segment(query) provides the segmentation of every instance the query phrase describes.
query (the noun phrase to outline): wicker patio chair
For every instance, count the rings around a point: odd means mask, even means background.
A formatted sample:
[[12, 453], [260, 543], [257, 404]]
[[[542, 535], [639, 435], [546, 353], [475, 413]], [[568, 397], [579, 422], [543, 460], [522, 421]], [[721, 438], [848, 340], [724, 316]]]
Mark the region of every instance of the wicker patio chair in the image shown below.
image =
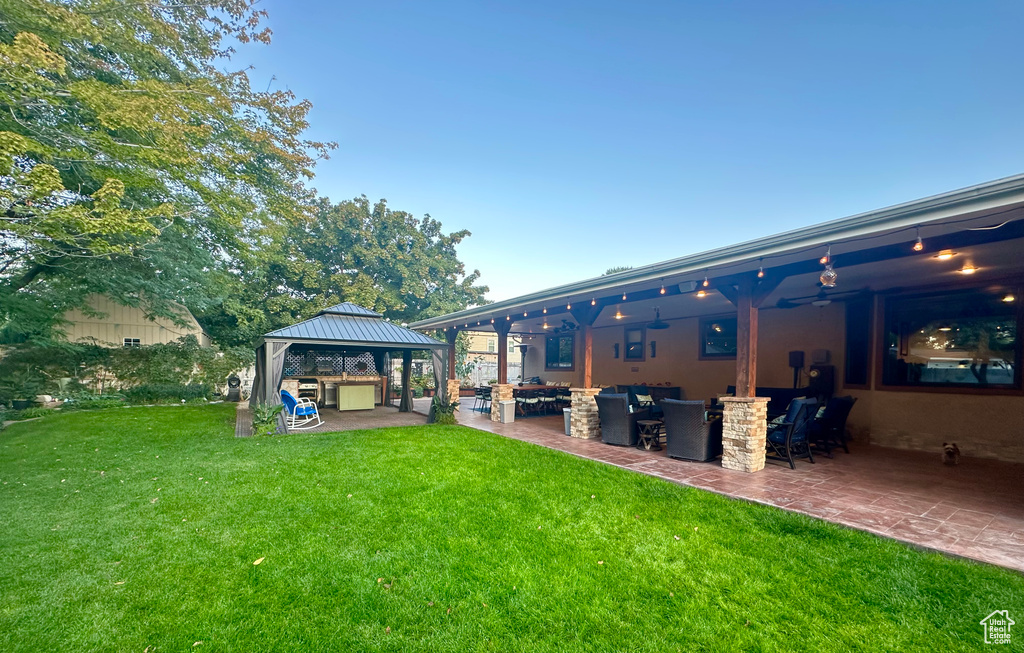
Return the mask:
[[720, 419], [708, 421], [705, 416], [705, 409], [703, 401], [697, 400], [686, 401], [663, 399], [660, 404], [664, 417], [664, 430], [666, 437], [667, 455], [674, 458], [705, 462], [716, 459], [722, 452], [722, 423]]
[[606, 443], [621, 446], [636, 446], [638, 437], [636, 420], [649, 419], [649, 410], [630, 411], [629, 398], [627, 394], [610, 393], [595, 395], [598, 408], [602, 441]]

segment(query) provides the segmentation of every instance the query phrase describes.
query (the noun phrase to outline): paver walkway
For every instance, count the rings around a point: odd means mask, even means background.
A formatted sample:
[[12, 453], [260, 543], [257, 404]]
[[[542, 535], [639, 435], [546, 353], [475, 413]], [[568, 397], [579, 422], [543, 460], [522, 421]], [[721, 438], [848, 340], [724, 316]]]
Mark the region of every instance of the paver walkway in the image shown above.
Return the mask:
[[943, 466], [939, 453], [910, 452], [852, 443], [850, 455], [838, 450], [832, 460], [818, 455], [815, 464], [799, 460], [795, 471], [785, 463], [771, 461], [761, 472], [747, 473], [724, 469], [719, 462], [699, 463], [670, 459], [662, 452], [607, 445], [598, 440], [582, 440], [564, 436], [562, 417], [532, 417], [505, 425], [490, 421], [489, 415], [462, 409], [458, 419], [461, 424], [694, 487], [806, 514], [922, 547], [1024, 571], [1024, 465], [965, 458], [958, 467]]

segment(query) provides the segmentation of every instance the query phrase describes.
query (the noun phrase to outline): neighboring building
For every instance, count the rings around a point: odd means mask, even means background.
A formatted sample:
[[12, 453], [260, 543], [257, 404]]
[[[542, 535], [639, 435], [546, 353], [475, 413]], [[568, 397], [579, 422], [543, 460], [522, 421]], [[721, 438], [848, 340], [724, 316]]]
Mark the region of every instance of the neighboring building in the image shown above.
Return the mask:
[[[467, 361], [473, 364], [473, 369], [469, 376], [469, 380], [475, 385], [482, 385], [493, 379], [497, 379], [498, 353], [498, 335], [492, 332], [468, 332], [469, 340], [469, 349]], [[510, 335], [507, 339], [507, 351], [508, 379], [516, 381], [521, 380], [521, 354], [518, 347], [522, 342], [522, 337]]]
[[79, 309], [68, 311], [63, 317], [69, 323], [65, 329], [69, 342], [90, 342], [113, 347], [134, 347], [172, 342], [187, 335], [194, 335], [202, 346], [211, 346], [211, 340], [191, 313], [184, 306], [178, 306], [187, 324], [180, 325], [169, 319], [161, 317], [149, 317], [143, 308], [122, 305], [103, 295], [91, 295], [87, 301], [94, 313], [90, 315]]

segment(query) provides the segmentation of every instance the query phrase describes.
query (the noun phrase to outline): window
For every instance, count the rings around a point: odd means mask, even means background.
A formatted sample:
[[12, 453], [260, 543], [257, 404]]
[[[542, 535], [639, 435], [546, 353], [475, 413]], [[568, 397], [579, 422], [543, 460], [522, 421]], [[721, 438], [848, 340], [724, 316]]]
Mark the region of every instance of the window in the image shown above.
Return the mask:
[[516, 348], [516, 344], [513, 342], [509, 342], [508, 345], [508, 353], [513, 354], [511, 353], [515, 353]]
[[139, 338], [123, 338], [123, 348], [137, 347], [141, 347], [141, 343]]
[[885, 301], [883, 384], [893, 386], [980, 388], [1020, 388], [1020, 346], [1017, 307], [1012, 294], [977, 289], [958, 293], [892, 297]]
[[719, 317], [717, 318], [701, 318], [700, 323], [701, 342], [700, 347], [700, 358], [717, 359], [735, 358], [737, 351], [737, 319], [733, 317]]
[[574, 370], [574, 336], [570, 335], [561, 335], [559, 336], [550, 336], [546, 337], [545, 366], [546, 370]]
[[496, 340], [493, 338], [488, 338], [487, 343], [487, 350], [490, 354], [496, 352]]
[[625, 330], [625, 351], [624, 360], [629, 361], [641, 361], [645, 360], [645, 333], [643, 328], [633, 328], [627, 327]]
[[845, 303], [845, 323], [846, 329], [844, 387], [867, 386], [869, 379], [869, 362], [871, 347], [871, 309], [873, 297], [851, 299]]

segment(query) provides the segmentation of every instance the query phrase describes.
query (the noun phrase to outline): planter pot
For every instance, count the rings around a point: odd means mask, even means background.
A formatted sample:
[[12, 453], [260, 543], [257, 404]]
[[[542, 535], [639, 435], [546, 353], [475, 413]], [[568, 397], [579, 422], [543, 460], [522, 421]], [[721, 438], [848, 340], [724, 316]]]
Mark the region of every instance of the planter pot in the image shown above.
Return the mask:
[[435, 391], [434, 389], [426, 388], [428, 389], [424, 389], [423, 394], [424, 397], [430, 397], [434, 396]]
[[460, 388], [459, 395], [461, 397], [475, 397], [475, 388]]

